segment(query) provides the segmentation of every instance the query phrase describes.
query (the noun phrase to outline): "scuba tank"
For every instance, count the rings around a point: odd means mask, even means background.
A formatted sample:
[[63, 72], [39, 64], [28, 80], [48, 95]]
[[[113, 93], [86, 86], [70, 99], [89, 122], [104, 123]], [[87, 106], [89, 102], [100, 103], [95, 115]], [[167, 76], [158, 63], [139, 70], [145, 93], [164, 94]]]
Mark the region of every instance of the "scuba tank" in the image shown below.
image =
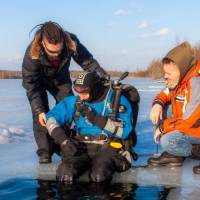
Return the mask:
[[113, 90], [112, 103], [112, 113], [110, 114], [110, 118], [115, 121], [117, 120], [117, 116], [119, 109], [119, 104], [122, 91], [122, 85], [121, 81], [126, 78], [129, 74], [129, 72], [126, 72], [122, 74], [120, 78], [116, 80], [112, 80], [111, 82], [111, 86]]
[[114, 141], [111, 142], [110, 145], [115, 148], [122, 148], [123, 145], [124, 149], [130, 152], [133, 159], [133, 160], [137, 160], [138, 156], [137, 155], [133, 150], [133, 148], [136, 144], [137, 142], [137, 138], [135, 130], [136, 122], [137, 122], [138, 110], [139, 106], [138, 106], [140, 99], [139, 94], [136, 88], [131, 85], [126, 84], [122, 84], [121, 81], [125, 79], [129, 74], [129, 72], [124, 72], [119, 79], [115, 80], [111, 80], [110, 83], [113, 90], [112, 100], [111, 101], [111, 105], [112, 111], [109, 117], [114, 121], [118, 121], [118, 114], [122, 108], [120, 108], [120, 99], [121, 95], [124, 95], [127, 99], [131, 105], [133, 113], [132, 121], [133, 129], [129, 135], [129, 137], [121, 143]]

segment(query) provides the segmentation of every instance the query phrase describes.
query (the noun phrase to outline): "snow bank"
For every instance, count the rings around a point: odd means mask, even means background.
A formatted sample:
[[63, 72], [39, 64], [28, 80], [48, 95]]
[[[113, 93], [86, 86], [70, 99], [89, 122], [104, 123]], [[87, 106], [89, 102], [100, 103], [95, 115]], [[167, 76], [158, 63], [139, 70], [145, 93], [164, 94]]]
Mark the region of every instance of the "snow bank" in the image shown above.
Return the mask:
[[17, 142], [28, 142], [32, 140], [33, 136], [32, 130], [29, 128], [25, 128], [18, 126], [11, 126], [4, 124], [0, 124], [0, 144], [3, 144]]

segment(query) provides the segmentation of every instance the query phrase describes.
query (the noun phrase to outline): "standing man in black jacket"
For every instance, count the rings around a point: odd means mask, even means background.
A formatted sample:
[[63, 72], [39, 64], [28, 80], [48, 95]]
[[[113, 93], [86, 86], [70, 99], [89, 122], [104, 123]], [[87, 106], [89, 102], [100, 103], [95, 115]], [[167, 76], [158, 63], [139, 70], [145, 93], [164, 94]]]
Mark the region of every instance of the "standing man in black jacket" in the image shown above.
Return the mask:
[[92, 55], [79, 41], [76, 36], [63, 30], [63, 28], [57, 23], [49, 21], [34, 27], [33, 29], [37, 28], [33, 41], [30, 44], [27, 49], [24, 57], [22, 66], [23, 86], [26, 90], [27, 96], [31, 106], [33, 117], [33, 127], [35, 139], [38, 147], [37, 154], [38, 154], [40, 163], [50, 163], [52, 154], [56, 151], [56, 146], [50, 138], [46, 128], [46, 120], [45, 115], [49, 110], [47, 91], [54, 97], [57, 103], [67, 96], [73, 95], [71, 85], [69, 69], [71, 58], [85, 70], [88, 71], [95, 71], [99, 73], [101, 77], [106, 77], [107, 75], [105, 71], [100, 66], [98, 62], [94, 59]]

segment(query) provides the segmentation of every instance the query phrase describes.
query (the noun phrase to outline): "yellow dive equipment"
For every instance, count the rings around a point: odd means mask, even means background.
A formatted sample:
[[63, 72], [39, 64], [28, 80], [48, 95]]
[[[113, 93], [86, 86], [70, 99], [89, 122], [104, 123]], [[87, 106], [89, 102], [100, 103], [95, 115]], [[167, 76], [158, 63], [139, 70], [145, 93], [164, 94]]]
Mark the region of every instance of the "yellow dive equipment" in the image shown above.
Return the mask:
[[111, 143], [110, 141], [110, 146], [114, 148], [118, 149], [122, 148], [122, 144], [120, 142], [112, 141]]

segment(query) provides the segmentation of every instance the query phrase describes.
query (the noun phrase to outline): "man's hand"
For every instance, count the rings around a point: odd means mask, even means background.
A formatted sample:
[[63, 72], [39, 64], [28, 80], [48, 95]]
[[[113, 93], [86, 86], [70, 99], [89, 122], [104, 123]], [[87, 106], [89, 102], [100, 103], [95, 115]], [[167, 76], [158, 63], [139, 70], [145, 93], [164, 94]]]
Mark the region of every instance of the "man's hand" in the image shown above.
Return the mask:
[[163, 107], [161, 105], [157, 104], [153, 105], [153, 106], [150, 112], [150, 118], [153, 124], [156, 125], [158, 123], [159, 119], [162, 120], [163, 111]]
[[39, 122], [41, 126], [46, 127], [46, 116], [44, 112], [43, 112], [39, 114], [38, 119], [39, 117]]
[[159, 128], [158, 127], [155, 131], [154, 136], [154, 142], [157, 143], [158, 143], [160, 138], [162, 135], [162, 134]]

